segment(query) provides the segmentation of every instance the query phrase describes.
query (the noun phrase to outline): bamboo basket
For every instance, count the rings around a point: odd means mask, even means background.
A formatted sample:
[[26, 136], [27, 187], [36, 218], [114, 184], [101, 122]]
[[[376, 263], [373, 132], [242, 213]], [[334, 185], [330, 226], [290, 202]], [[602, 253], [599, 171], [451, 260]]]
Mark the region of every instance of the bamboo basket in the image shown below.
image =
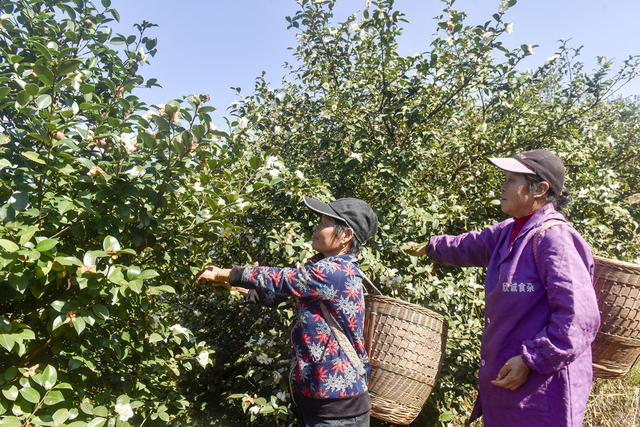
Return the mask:
[[593, 373], [595, 377], [604, 378], [619, 378], [628, 373], [640, 355], [640, 265], [594, 256], [595, 263], [594, 284], [601, 316], [601, 326], [596, 338], [592, 344], [593, 364]]
[[389, 297], [367, 294], [365, 298], [365, 324], [364, 335], [366, 348], [371, 362], [371, 372], [369, 382], [369, 390], [372, 405], [371, 416], [392, 423], [405, 425], [411, 423], [419, 414], [434, 386], [443, 360], [447, 331], [447, 324], [442, 316], [426, 308]]

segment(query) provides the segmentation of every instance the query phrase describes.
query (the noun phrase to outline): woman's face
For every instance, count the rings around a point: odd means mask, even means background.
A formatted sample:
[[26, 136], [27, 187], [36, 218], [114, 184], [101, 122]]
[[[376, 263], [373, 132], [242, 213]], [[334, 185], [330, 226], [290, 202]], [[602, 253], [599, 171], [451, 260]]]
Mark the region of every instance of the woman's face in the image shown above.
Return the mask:
[[340, 254], [345, 246], [343, 239], [344, 232], [341, 236], [335, 236], [335, 223], [334, 219], [326, 215], [322, 215], [319, 224], [315, 227], [312, 238], [312, 248], [316, 251], [328, 257]]
[[534, 208], [535, 199], [529, 191], [527, 182], [524, 174], [509, 172], [507, 170], [505, 180], [501, 187], [501, 205], [502, 211], [516, 218], [525, 216], [533, 212]]

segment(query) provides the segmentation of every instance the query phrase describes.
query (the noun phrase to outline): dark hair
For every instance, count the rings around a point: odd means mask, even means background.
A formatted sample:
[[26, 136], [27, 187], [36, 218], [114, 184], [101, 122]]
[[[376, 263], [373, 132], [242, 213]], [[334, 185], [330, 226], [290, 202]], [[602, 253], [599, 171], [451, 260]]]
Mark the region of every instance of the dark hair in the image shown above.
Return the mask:
[[[566, 215], [566, 209], [568, 206], [570, 199], [569, 193], [562, 189], [562, 193], [558, 196], [550, 187], [546, 194], [546, 201], [552, 203], [555, 209], [562, 214]], [[531, 174], [523, 174], [526, 180], [528, 185], [528, 189], [529, 193], [535, 193], [540, 182], [545, 180], [537, 175]]]
[[[334, 234], [337, 238], [345, 231], [350, 228], [344, 221], [334, 218]], [[347, 252], [347, 253], [355, 255], [359, 254], [361, 247], [360, 242], [356, 238], [354, 233]]]

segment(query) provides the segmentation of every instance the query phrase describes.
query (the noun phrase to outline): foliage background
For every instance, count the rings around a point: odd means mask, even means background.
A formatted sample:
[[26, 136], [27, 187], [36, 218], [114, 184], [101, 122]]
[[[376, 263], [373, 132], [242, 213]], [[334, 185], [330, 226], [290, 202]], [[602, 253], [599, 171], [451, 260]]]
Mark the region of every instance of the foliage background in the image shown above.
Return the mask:
[[483, 26], [469, 26], [451, 1], [444, 1], [433, 40], [417, 56], [399, 56], [396, 41], [405, 20], [391, 0], [377, 1], [340, 23], [332, 18], [333, 1], [300, 1], [299, 13], [286, 19], [298, 38], [295, 64], [288, 64], [289, 75], [276, 86], [259, 76], [251, 93], [232, 107], [224, 130], [212, 126], [207, 95], [194, 95], [148, 107], [138, 98], [136, 88], [158, 84], [138, 72], [156, 52], [156, 40], [146, 34], [154, 24], [140, 23], [136, 35], [113, 34], [108, 24], [119, 17], [108, 0], [95, 4], [81, 0], [1, 1], [0, 41], [1, 187], [0, 285], [1, 419], [3, 425], [239, 424], [288, 424], [294, 420], [287, 386], [289, 305], [275, 310], [244, 305], [238, 295], [219, 296], [193, 286], [193, 277], [206, 261], [223, 266], [254, 263], [278, 265], [301, 263], [312, 253], [308, 241], [315, 218], [299, 205], [303, 193], [326, 199], [353, 196], [367, 200], [377, 210], [383, 227], [361, 255], [361, 266], [388, 294], [445, 313], [449, 323], [446, 363], [439, 382], [416, 425], [463, 423], [471, 409], [483, 320], [482, 270], [441, 267], [402, 253], [402, 241], [427, 240], [430, 235], [480, 229], [503, 218], [497, 197], [502, 175], [483, 160], [540, 146], [557, 151], [567, 164], [568, 188], [574, 197], [569, 218], [598, 254], [640, 263], [638, 228], [639, 110], [637, 101], [615, 98], [616, 89], [638, 75], [638, 57], [617, 66], [603, 58], [595, 70], [583, 70], [577, 49], [565, 43], [539, 68], [522, 72], [517, 66], [536, 46], [507, 50], [500, 41], [510, 30], [505, 15], [516, 0], [504, 1]]

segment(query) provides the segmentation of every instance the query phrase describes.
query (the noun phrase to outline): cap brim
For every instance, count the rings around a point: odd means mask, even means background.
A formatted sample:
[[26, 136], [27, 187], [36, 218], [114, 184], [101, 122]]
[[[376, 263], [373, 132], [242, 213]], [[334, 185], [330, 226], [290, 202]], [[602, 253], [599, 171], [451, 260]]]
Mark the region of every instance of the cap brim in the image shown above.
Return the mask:
[[535, 174], [535, 172], [517, 160], [513, 158], [488, 158], [487, 160], [492, 164], [497, 167], [503, 170], [516, 173], [531, 174]]
[[311, 210], [317, 213], [322, 215], [326, 215], [333, 218], [341, 220], [347, 222], [336, 213], [328, 204], [317, 199], [311, 198], [312, 197], [303, 196], [303, 200], [306, 206]]

